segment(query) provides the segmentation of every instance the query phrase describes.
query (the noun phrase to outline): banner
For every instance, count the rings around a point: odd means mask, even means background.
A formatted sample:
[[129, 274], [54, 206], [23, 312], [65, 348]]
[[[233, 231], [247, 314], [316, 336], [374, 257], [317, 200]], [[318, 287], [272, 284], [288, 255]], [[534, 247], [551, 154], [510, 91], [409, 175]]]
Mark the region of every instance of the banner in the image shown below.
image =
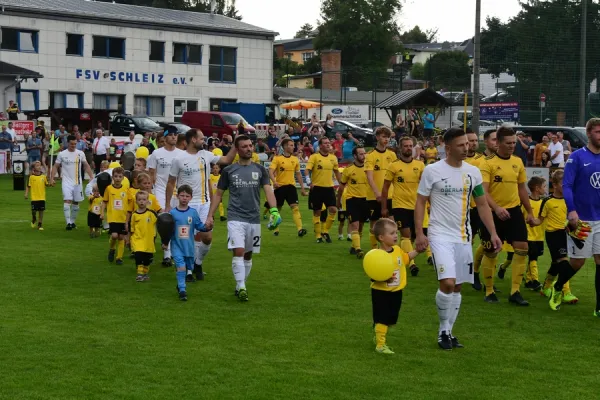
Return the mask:
[[[331, 114], [334, 119], [346, 121], [357, 125], [366, 124], [371, 119], [369, 113], [369, 105], [324, 105], [322, 108], [322, 118], [325, 119], [327, 114]], [[308, 115], [316, 114], [318, 117], [320, 114], [320, 109], [318, 108], [308, 110]]]
[[0, 122], [0, 126], [7, 126], [8, 128], [8, 123], [11, 122], [13, 123], [13, 129], [16, 133], [16, 140], [22, 142], [25, 140], [24, 137], [25, 134], [30, 135], [34, 130], [35, 126], [34, 121], [16, 120], [8, 121], [10, 120], [4, 120]]
[[480, 117], [482, 120], [495, 121], [499, 120], [508, 121], [518, 121], [520, 113], [519, 103], [515, 102], [507, 102], [503, 103], [484, 103], [480, 104]]

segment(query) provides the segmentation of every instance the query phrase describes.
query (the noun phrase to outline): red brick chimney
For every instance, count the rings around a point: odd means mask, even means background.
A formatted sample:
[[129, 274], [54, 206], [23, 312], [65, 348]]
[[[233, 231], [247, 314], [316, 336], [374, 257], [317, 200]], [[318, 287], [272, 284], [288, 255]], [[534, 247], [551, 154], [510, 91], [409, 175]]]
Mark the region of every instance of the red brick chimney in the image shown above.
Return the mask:
[[276, 57], [279, 59], [283, 58], [284, 56], [284, 44], [275, 44], [274, 47], [276, 53]]
[[341, 50], [321, 50], [322, 87], [323, 89], [340, 90], [341, 86]]

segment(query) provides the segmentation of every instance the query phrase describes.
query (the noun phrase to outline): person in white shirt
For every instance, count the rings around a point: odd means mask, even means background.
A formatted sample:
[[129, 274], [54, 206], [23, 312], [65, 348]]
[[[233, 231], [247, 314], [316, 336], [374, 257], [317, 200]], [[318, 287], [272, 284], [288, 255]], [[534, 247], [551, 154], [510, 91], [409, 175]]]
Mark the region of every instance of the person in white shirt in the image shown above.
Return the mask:
[[557, 134], [553, 134], [551, 138], [552, 142], [548, 147], [548, 150], [550, 154], [550, 160], [553, 168], [560, 167], [564, 166], [564, 151], [562, 143], [560, 142]]
[[95, 168], [95, 172], [97, 175], [100, 171], [100, 165], [103, 160], [110, 160], [110, 142], [108, 138], [103, 136], [103, 129], [95, 129], [96, 136], [94, 139], [92, 146], [93, 158]]
[[86, 159], [85, 154], [81, 151], [76, 149], [77, 143], [76, 137], [70, 134], [67, 138], [68, 148], [59, 153], [51, 172], [50, 177], [50, 185], [54, 185], [54, 177], [59, 166], [61, 166], [62, 174], [63, 212], [67, 224], [66, 229], [71, 230], [77, 228], [75, 223], [79, 210], [79, 202], [84, 201], [83, 188], [83, 179], [81, 166], [83, 165], [85, 171], [91, 179], [94, 175]]
[[[162, 209], [165, 210], [167, 205], [166, 201], [169, 196], [166, 196], [167, 186], [169, 180], [169, 176], [173, 162], [177, 158], [185, 155], [185, 152], [176, 148], [177, 138], [177, 132], [172, 132], [165, 130], [164, 134], [165, 142], [164, 146], [156, 150], [149, 156], [147, 166], [150, 175], [154, 186], [154, 193]], [[172, 266], [170, 248], [164, 249], [163, 266]]]
[[17, 134], [13, 126], [13, 122], [9, 122], [6, 130], [12, 137], [13, 143], [17, 144]]
[[[439, 289], [436, 294], [436, 301], [439, 319], [438, 346], [445, 350], [462, 347], [457, 338], [452, 335], [452, 329], [458, 315], [461, 303], [461, 287], [463, 283], [473, 283], [473, 263], [472, 242], [473, 234], [470, 224], [470, 199], [474, 197], [481, 220], [491, 235], [491, 242], [496, 250], [501, 250], [502, 242], [496, 233], [492, 214], [486, 199], [482, 183], [482, 175], [478, 168], [462, 161], [467, 158], [468, 143], [467, 136], [461, 128], [451, 128], [444, 135], [447, 158], [429, 165], [425, 168], [419, 185], [415, 213], [416, 247], [417, 251], [423, 251], [430, 245], [433, 256], [434, 266], [438, 275]], [[430, 202], [430, 219], [427, 236], [423, 232], [423, 221], [427, 202]]]
[[[204, 149], [204, 135], [199, 129], [190, 129], [186, 134], [187, 149], [173, 160], [171, 167], [164, 197], [165, 212], [169, 212], [172, 208], [170, 202], [176, 184], [180, 186], [186, 184], [192, 188], [193, 194], [189, 206], [196, 209], [203, 223], [205, 222], [210, 208], [210, 200], [212, 196], [212, 189], [210, 184], [211, 164], [228, 165], [232, 162], [237, 152], [234, 147], [224, 156], [217, 156]], [[203, 261], [210, 249], [212, 241], [212, 232], [197, 232], [195, 236], [195, 261], [194, 270], [197, 278], [201, 280], [204, 276], [202, 268]], [[187, 282], [195, 280], [192, 275], [192, 271], [188, 271], [186, 278]]]
[[135, 132], [131, 131], [129, 135], [129, 137], [124, 143], [124, 153], [126, 153], [131, 152], [135, 154], [137, 149], [139, 148], [139, 144], [135, 142]]

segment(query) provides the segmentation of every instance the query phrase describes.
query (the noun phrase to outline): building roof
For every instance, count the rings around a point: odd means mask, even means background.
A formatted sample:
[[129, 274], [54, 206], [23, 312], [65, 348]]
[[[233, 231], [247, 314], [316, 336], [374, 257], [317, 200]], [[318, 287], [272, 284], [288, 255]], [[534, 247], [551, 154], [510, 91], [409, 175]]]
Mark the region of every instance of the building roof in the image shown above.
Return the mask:
[[240, 35], [261, 36], [273, 39], [278, 33], [265, 29], [231, 18], [222, 15], [140, 6], [102, 2], [78, 0], [21, 0], [17, 1], [5, 0], [0, 0], [4, 14], [20, 14], [29, 17], [40, 15], [51, 17], [55, 19], [71, 19], [83, 23], [89, 23], [95, 20], [116, 24], [120, 23], [135, 27], [140, 25], [165, 28], [166, 27], [198, 31], [208, 31], [218, 33], [226, 33]]
[[283, 45], [284, 51], [291, 51], [310, 50], [314, 50], [313, 39], [312, 37], [310, 38], [293, 39], [279, 40], [274, 42], [274, 45]]
[[403, 44], [404, 48], [418, 52], [430, 52], [453, 51], [465, 51], [471, 58], [473, 55], [474, 46], [473, 43], [473, 39], [468, 39], [462, 42], [445, 42], [429, 43], [407, 44]]
[[342, 94], [346, 103], [357, 104], [372, 104], [387, 98], [393, 93], [389, 92], [375, 92], [375, 93], [368, 91], [349, 91], [343, 92], [339, 90], [322, 90], [322, 98], [321, 98], [321, 89], [280, 88], [276, 86], [273, 90], [274, 94], [278, 100], [284, 102], [302, 99], [313, 101], [322, 101], [324, 103], [340, 103]]
[[406, 106], [417, 107], [444, 105], [450, 105], [450, 103], [442, 96], [430, 88], [424, 88], [426, 89], [406, 90], [402, 91], [390, 96], [378, 104], [377, 104], [376, 108], [382, 109], [403, 108]]
[[0, 76], [7, 77], [34, 78], [43, 78], [43, 75], [37, 72], [24, 68], [11, 64], [6, 62], [0, 61]]

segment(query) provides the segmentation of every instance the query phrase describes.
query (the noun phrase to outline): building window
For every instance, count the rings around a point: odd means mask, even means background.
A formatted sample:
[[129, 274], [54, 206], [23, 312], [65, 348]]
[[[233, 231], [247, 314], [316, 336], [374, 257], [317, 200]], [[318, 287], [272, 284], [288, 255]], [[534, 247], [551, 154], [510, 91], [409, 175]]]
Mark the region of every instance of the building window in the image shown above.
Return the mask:
[[165, 44], [164, 42], [156, 41], [150, 41], [149, 44], [149, 61], [153, 61], [164, 62], [164, 48]]
[[125, 39], [121, 38], [98, 36], [93, 36], [93, 45], [92, 56], [95, 57], [111, 58], [120, 59], [125, 59]]
[[39, 94], [38, 90], [20, 90], [17, 94], [17, 103], [19, 104], [21, 112], [30, 111], [35, 111], [39, 110]]
[[83, 108], [83, 93], [54, 92], [50, 92], [50, 104], [49, 109], [75, 108]]
[[125, 112], [125, 95], [103, 94], [93, 94], [93, 108], [96, 109], [115, 110], [119, 112], [117, 113], [124, 114]]
[[189, 111], [198, 111], [198, 104], [199, 104], [198, 100], [178, 99], [174, 99], [174, 118], [175, 122], [180, 122], [184, 112]]
[[8, 28], [3, 27], [1, 30], [1, 42], [0, 49], [5, 50], [10, 50], [22, 52], [38, 52], [38, 32], [36, 31]]
[[302, 53], [302, 58], [303, 62], [307, 62], [309, 60], [313, 58], [314, 54], [313, 52], [308, 52], [306, 53]]
[[210, 50], [209, 71], [209, 81], [214, 82], [219, 82], [236, 83], [236, 48], [220, 47], [211, 46]]
[[83, 56], [83, 35], [77, 34], [72, 34], [66, 33], [67, 39], [66, 54], [68, 55]]
[[202, 46], [198, 45], [178, 43], [173, 43], [173, 53], [172, 62], [176, 63], [195, 64], [201, 64], [202, 58]]
[[134, 96], [134, 115], [144, 115], [150, 117], [164, 117], [164, 113], [165, 97], [143, 96]]
[[221, 106], [222, 102], [230, 102], [234, 103], [237, 102], [237, 99], [214, 98], [210, 98], [209, 101], [210, 111], [217, 112], [221, 110]]

